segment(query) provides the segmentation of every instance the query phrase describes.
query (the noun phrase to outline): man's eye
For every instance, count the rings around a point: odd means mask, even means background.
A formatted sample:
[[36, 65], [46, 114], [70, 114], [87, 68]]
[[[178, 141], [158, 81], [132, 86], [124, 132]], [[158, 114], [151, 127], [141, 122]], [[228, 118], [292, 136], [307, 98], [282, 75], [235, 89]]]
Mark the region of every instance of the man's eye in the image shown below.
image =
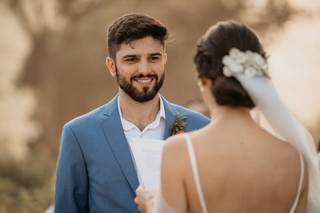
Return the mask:
[[158, 56], [155, 56], [151, 57], [152, 62], [153, 61], [157, 61], [160, 60], [160, 57]]
[[134, 58], [128, 58], [124, 60], [127, 62], [134, 62], [138, 59]]

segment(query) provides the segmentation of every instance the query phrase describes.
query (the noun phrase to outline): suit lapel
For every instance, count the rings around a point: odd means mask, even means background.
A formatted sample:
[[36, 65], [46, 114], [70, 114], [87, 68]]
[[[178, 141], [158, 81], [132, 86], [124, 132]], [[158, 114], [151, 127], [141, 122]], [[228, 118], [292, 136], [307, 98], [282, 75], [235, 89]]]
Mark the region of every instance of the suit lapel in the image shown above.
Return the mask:
[[171, 128], [173, 123], [175, 119], [176, 113], [174, 109], [171, 105], [165, 98], [161, 97], [162, 98], [165, 110], [166, 119], [165, 122], [165, 128], [164, 139], [166, 139], [170, 136], [171, 132]]
[[106, 107], [105, 114], [106, 118], [102, 124], [105, 136], [115, 157], [121, 169], [129, 184], [133, 191], [135, 191], [139, 184], [139, 183], [132, 158], [130, 148], [123, 131], [123, 127], [122, 127], [117, 105], [117, 95]]

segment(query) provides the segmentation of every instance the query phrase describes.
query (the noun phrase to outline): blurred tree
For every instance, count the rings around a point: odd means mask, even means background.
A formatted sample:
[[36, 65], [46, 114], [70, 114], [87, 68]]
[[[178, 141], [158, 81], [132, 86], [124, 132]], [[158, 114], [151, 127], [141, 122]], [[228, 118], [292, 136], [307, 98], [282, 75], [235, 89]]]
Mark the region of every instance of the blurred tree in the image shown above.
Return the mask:
[[40, 125], [46, 118], [43, 112], [50, 111], [50, 107], [46, 108], [42, 98], [51, 93], [51, 89], [46, 90], [46, 84], [51, 83], [42, 72], [27, 72], [30, 62], [34, 60], [41, 64], [42, 58], [46, 56], [55, 42], [55, 37], [61, 34], [75, 21], [98, 5], [99, 1], [77, 0], [64, 1], [60, 0], [32, 0], [1, 0], [0, 5], [0, 26], [2, 30], [0, 37], [1, 76], [0, 81], [0, 148], [1, 152], [0, 159], [0, 213], [18, 212], [22, 213], [41, 212], [52, 202], [52, 193], [50, 179], [54, 169], [54, 163], [42, 152], [30, 152], [30, 146], [38, 137], [41, 130]]
[[[68, 1], [58, 0], [35, 0], [31, 1], [27, 0], [6, 0], [0, 2], [1, 20], [0, 22], [2, 29], [7, 29], [0, 37], [1, 50], [0, 54], [3, 64], [0, 92], [0, 115], [2, 119], [0, 126], [0, 149], [5, 152], [0, 158], [6, 158], [11, 157], [15, 159], [20, 159], [24, 158], [28, 150], [28, 146], [39, 134], [40, 130], [34, 118], [36, 107], [38, 118], [43, 118], [38, 113], [41, 108], [35, 106], [36, 102], [35, 94], [38, 100], [43, 95], [40, 84], [47, 83], [40, 72], [30, 76], [26, 73], [26, 80], [18, 81], [23, 71], [27, 70], [28, 65], [36, 56], [36, 60], [41, 60], [42, 54], [47, 52], [49, 45], [54, 37], [64, 32], [70, 24], [77, 20], [99, 5], [100, 0], [72, 0]], [[35, 92], [24, 86], [27, 81], [35, 76], [37, 80], [33, 81], [32, 89], [40, 89]]]
[[37, 137], [39, 132], [37, 124], [32, 119], [33, 112], [35, 104], [35, 97], [30, 88], [22, 87], [17, 87], [17, 78], [23, 71], [27, 57], [31, 51], [31, 41], [21, 26], [15, 15], [0, 4], [0, 28], [6, 30], [1, 33], [0, 38], [1, 75], [0, 82], [0, 115], [1, 119], [0, 126], [0, 151], [1, 149], [0, 161], [9, 158], [13, 160], [20, 160], [24, 158], [28, 150], [27, 145]]

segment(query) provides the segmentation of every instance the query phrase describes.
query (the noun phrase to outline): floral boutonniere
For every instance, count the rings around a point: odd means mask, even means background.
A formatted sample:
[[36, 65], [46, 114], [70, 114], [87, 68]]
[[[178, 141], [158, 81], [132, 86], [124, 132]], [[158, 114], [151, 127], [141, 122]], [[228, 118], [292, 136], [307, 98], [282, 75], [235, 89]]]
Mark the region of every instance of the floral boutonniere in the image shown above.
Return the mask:
[[171, 135], [170, 133], [171, 137], [173, 135], [179, 134], [184, 132], [184, 129], [187, 123], [186, 120], [187, 120], [186, 117], [183, 116], [179, 114], [176, 114], [175, 119], [171, 127]]

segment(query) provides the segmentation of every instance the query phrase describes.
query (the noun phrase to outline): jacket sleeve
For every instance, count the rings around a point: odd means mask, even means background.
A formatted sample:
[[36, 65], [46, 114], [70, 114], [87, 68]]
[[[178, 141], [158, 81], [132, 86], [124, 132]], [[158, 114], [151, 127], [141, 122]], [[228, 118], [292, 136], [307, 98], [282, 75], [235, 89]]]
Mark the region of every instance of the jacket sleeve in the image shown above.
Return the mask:
[[88, 178], [86, 165], [82, 151], [78, 141], [71, 127], [65, 124], [62, 134], [59, 157], [57, 166], [56, 177], [55, 207], [55, 213], [82, 213], [89, 212], [88, 199]]

